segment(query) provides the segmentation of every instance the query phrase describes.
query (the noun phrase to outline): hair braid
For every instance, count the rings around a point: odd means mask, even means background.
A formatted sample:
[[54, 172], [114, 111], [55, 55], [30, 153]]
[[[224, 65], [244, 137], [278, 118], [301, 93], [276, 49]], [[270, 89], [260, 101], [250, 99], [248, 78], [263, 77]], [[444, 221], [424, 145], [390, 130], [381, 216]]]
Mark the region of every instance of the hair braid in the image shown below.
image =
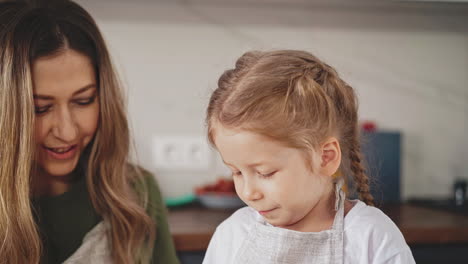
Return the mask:
[[371, 193], [370, 194], [369, 179], [361, 162], [362, 158], [359, 142], [357, 138], [357, 133], [350, 139], [349, 150], [350, 168], [356, 185], [356, 189], [359, 195], [359, 198], [368, 205], [374, 205], [374, 199]]

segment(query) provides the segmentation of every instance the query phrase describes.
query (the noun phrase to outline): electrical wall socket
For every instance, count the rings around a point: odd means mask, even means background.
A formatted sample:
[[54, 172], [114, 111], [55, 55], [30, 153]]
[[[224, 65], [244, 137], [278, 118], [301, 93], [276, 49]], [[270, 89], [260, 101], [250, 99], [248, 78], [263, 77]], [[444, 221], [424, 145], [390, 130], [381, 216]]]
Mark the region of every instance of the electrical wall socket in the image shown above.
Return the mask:
[[202, 136], [190, 136], [186, 135], [176, 136], [164, 136], [158, 135], [153, 137], [152, 148], [153, 160], [156, 168], [168, 170], [208, 170], [211, 163], [211, 150], [208, 144], [206, 137]]

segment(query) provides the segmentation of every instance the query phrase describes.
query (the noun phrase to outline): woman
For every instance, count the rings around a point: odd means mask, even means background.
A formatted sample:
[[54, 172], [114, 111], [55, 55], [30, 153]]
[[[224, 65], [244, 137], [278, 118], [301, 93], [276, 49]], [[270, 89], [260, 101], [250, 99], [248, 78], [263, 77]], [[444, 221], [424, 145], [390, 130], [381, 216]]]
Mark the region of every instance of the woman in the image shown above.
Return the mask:
[[103, 39], [92, 17], [78, 5], [70, 1], [20, 1], [0, 3], [0, 263], [178, 263], [167, 224], [164, 206], [153, 176], [128, 162], [129, 142], [129, 131], [119, 84]]

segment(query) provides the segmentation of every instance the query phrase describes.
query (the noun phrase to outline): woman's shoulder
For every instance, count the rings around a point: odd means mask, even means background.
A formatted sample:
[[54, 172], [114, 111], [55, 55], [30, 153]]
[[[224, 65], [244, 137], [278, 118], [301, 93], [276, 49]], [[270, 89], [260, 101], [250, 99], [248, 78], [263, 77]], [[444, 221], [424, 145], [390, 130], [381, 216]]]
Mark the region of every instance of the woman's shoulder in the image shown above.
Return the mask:
[[162, 198], [160, 189], [156, 179], [154, 175], [149, 171], [139, 166], [129, 164], [128, 169], [129, 178], [134, 190], [143, 202], [147, 211], [153, 218], [155, 217], [154, 213], [160, 213], [164, 208], [164, 202]]
[[128, 167], [128, 172], [129, 178], [136, 192], [140, 194], [146, 192], [151, 193], [155, 193], [160, 194], [160, 190], [155, 177], [153, 173], [140, 166], [129, 164]]
[[356, 260], [361, 260], [364, 258], [371, 262], [378, 260], [389, 260], [396, 257], [402, 257], [412, 259], [411, 252], [401, 232], [394, 222], [378, 208], [368, 205], [358, 200], [353, 200], [354, 205], [345, 217], [344, 224], [344, 245], [346, 258], [356, 258]]
[[134, 166], [136, 167], [130, 168], [130, 175], [135, 192], [137, 193], [144, 202], [144, 207], [149, 215], [154, 221], [156, 225], [156, 238], [153, 249], [152, 263], [179, 263], [176, 256], [176, 253], [168, 225], [166, 208], [161, 192], [154, 174], [143, 168]]

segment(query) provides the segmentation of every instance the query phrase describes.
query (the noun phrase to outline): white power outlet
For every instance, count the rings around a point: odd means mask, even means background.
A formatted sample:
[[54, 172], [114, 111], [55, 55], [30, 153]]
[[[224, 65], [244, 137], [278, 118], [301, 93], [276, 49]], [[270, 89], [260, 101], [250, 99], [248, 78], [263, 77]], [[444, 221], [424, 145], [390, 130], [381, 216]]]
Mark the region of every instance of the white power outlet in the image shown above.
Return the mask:
[[182, 169], [189, 170], [204, 170], [209, 169], [211, 161], [211, 150], [205, 137], [201, 136], [162, 136], [158, 135], [153, 137], [152, 148], [153, 158], [156, 168], [170, 170], [178, 170]]

